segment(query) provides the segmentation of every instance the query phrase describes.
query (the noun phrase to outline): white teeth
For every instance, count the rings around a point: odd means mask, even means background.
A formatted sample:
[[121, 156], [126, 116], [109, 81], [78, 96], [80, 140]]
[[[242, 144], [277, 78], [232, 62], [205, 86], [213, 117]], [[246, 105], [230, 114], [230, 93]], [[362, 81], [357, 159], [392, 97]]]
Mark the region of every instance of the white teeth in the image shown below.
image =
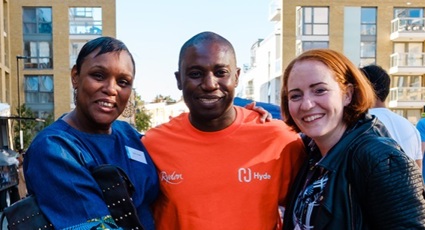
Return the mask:
[[311, 116], [304, 118], [304, 121], [310, 122], [317, 119], [322, 117], [324, 115], [315, 115]]
[[99, 105], [106, 107], [112, 108], [113, 106], [113, 104], [111, 103], [101, 101], [97, 103], [99, 103]]
[[219, 99], [218, 98], [212, 99], [204, 98], [200, 98], [199, 100], [204, 103], [214, 103], [218, 101]]

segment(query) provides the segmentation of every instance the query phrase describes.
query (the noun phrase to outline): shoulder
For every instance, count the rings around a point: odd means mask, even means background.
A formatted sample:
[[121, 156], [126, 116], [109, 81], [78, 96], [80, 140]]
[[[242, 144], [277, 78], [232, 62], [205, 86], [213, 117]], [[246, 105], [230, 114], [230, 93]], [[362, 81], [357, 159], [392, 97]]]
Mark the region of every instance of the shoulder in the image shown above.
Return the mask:
[[388, 137], [384, 137], [375, 135], [365, 135], [357, 140], [351, 149], [353, 152], [353, 159], [362, 167], [367, 167], [370, 169], [368, 171], [376, 167], [381, 164], [389, 165], [391, 161], [398, 161], [405, 162], [409, 160], [408, 156], [402, 151], [400, 145], [393, 139]]
[[188, 116], [189, 116], [188, 113], [184, 112], [176, 117], [171, 118], [169, 121], [156, 126], [151, 128], [147, 131], [143, 137], [143, 143], [149, 143], [150, 141], [154, 141], [156, 142], [162, 139], [166, 138], [170, 138], [170, 135], [174, 137], [182, 134], [183, 133], [187, 133], [187, 131], [191, 129], [190, 124]]
[[119, 120], [117, 120], [112, 123], [112, 129], [118, 132], [122, 132], [127, 133], [127, 132], [138, 133], [138, 132], [135, 127], [132, 126], [127, 122]]
[[174, 131], [178, 131], [182, 129], [184, 129], [185, 125], [188, 125], [189, 123], [189, 113], [185, 112], [182, 113], [175, 117], [170, 118], [170, 120], [168, 121], [151, 128], [145, 133], [147, 134], [152, 133], [160, 131], [168, 131], [166, 130]]
[[425, 128], [425, 118], [421, 118], [417, 123], [416, 126], [419, 127]]

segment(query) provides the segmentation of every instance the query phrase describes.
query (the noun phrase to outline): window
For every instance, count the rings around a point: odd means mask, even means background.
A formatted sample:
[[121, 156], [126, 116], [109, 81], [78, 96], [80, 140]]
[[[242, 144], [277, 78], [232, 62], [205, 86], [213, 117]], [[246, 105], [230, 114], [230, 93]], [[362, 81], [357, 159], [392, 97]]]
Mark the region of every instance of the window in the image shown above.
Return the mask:
[[102, 35], [102, 11], [100, 7], [73, 7], [69, 9], [69, 33], [75, 35], [80, 34], [84, 35], [88, 34], [97, 35]]
[[53, 77], [50, 75], [31, 75], [29, 76], [25, 76], [25, 103], [34, 105], [37, 104], [49, 104], [53, 105], [54, 100], [53, 99]]
[[327, 35], [329, 34], [328, 27], [329, 17], [328, 13], [329, 9], [326, 7], [303, 7], [302, 10], [302, 17], [301, 15], [302, 21], [302, 34], [305, 35]]
[[30, 58], [26, 59], [25, 60], [25, 68], [34, 68], [39, 69], [48, 68], [52, 68], [52, 43], [49, 41], [25, 41], [24, 44], [24, 54]]
[[71, 68], [76, 64], [76, 60], [79, 52], [82, 48], [87, 42], [86, 40], [82, 41], [77, 41], [73, 40], [75, 41], [71, 41], [70, 46], [70, 68]]
[[364, 66], [376, 63], [376, 27], [377, 9], [373, 7], [361, 7], [361, 20], [360, 24], [361, 28], [360, 49], [360, 61], [359, 65]]
[[361, 35], [376, 35], [376, 8], [362, 8], [361, 11]]
[[395, 8], [394, 11], [394, 18], [420, 18], [424, 17], [424, 12], [423, 8]]
[[51, 8], [29, 8], [25, 7], [24, 9], [23, 7], [23, 33], [26, 34], [41, 34], [45, 33], [50, 34], [52, 33], [52, 13]]
[[51, 8], [23, 7], [23, 33], [24, 55], [28, 57], [27, 59], [24, 59], [24, 67], [27, 68], [41, 69], [46, 68], [53, 68], [53, 63], [52, 34], [52, 12]]
[[394, 19], [398, 19], [398, 30], [412, 31], [421, 30], [425, 28], [424, 21], [423, 16], [424, 18], [424, 9], [422, 8], [395, 8], [394, 11]]
[[302, 47], [303, 51], [305, 51], [313, 49], [324, 48], [328, 48], [329, 44], [329, 42], [327, 41], [303, 41], [302, 43]]
[[376, 58], [376, 42], [361, 42], [360, 47], [360, 66], [364, 66], [372, 64], [375, 64]]

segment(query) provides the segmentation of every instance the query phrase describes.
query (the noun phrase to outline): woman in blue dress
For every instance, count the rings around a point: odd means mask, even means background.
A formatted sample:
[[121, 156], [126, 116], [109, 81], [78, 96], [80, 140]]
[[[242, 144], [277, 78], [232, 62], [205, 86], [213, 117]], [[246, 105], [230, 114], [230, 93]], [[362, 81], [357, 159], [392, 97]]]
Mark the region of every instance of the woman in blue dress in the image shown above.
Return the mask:
[[150, 209], [151, 203], [156, 199], [159, 188], [157, 176], [154, 165], [146, 150], [140, 141], [141, 135], [127, 123], [116, 119], [124, 112], [130, 96], [135, 75], [135, 66], [134, 59], [124, 43], [114, 38], [108, 37], [101, 37], [90, 41], [83, 46], [71, 71], [71, 77], [74, 94], [75, 109], [64, 115], [37, 135], [26, 153], [24, 164], [24, 170], [28, 192], [35, 195], [42, 211], [56, 229], [86, 229], [119, 228], [111, 217], [109, 210], [102, 197], [102, 192], [91, 174], [92, 169], [103, 164], [109, 164], [117, 166], [123, 169], [135, 187], [135, 193], [131, 196], [139, 218], [145, 229], [155, 229]]

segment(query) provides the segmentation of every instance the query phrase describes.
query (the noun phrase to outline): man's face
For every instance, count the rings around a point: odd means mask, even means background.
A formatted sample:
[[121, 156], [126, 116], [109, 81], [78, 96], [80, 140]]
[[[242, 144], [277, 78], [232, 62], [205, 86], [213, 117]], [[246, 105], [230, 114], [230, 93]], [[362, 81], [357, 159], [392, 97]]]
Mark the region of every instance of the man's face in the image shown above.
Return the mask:
[[183, 97], [190, 111], [192, 121], [199, 123], [208, 122], [213, 120], [222, 119], [228, 120], [228, 118], [234, 116], [234, 112], [232, 108], [233, 103], [234, 91], [237, 85], [240, 69], [236, 67], [235, 55], [229, 47], [221, 42], [208, 41], [196, 44], [188, 48], [181, 60], [180, 71], [175, 73], [179, 89], [183, 91]]

